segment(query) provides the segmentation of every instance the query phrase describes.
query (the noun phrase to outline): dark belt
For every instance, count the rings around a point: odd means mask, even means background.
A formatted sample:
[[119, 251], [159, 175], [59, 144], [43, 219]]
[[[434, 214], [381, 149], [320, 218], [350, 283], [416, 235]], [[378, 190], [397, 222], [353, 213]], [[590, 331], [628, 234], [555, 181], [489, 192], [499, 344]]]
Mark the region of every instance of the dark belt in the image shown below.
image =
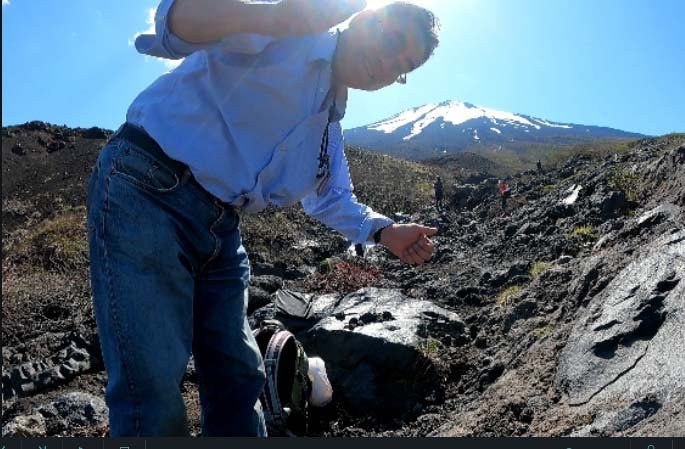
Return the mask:
[[170, 158], [153, 138], [148, 135], [145, 131], [130, 124], [126, 123], [115, 133], [112, 139], [120, 138], [127, 140], [143, 150], [175, 172], [180, 175], [184, 173], [188, 169], [188, 165]]
[[143, 150], [180, 176], [187, 176], [216, 204], [237, 213], [236, 207], [219, 199], [210, 193], [195, 181], [187, 165], [169, 157], [154, 139], [143, 130], [131, 124], [126, 123], [111, 137], [112, 141], [118, 138], [126, 140]]

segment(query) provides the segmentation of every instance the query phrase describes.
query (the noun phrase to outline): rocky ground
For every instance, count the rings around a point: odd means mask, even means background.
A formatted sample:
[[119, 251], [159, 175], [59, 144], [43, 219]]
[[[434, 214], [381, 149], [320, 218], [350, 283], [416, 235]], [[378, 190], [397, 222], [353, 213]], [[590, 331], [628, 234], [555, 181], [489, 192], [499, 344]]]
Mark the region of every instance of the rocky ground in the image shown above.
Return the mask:
[[[685, 173], [685, 160], [678, 161], [679, 147], [685, 153], [684, 134], [640, 141], [615, 154], [581, 154], [543, 173], [527, 172], [513, 176], [514, 195], [504, 211], [494, 194], [496, 180], [473, 170], [446, 177], [457, 184], [448, 188], [448, 204], [440, 212], [430, 205], [431, 182], [440, 167], [425, 167], [353, 149], [347, 153], [359, 197], [383, 213], [438, 226], [438, 251], [432, 262], [420, 268], [406, 267], [379, 247], [360, 258], [349, 253], [346, 242], [293, 208], [245, 218], [242, 226], [253, 269], [250, 308], [252, 324], [276, 315], [298, 335], [309, 352], [325, 359], [335, 391], [333, 404], [311, 412], [309, 434], [328, 436], [520, 436], [685, 435]], [[85, 184], [93, 162], [109, 131], [98, 129], [72, 129], [36, 122], [2, 129], [3, 273], [2, 296], [2, 435], [106, 435], [105, 375], [90, 300], [85, 222]], [[197, 390], [192, 362], [182, 385], [194, 434], [199, 432]], [[300, 292], [301, 310], [286, 315], [287, 291]]]

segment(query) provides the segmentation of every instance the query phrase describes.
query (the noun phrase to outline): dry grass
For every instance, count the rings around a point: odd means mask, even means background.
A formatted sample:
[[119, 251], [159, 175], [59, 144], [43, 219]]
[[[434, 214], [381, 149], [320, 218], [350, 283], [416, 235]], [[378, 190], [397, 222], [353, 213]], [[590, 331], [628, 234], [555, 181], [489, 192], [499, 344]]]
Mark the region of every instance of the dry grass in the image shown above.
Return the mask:
[[543, 273], [549, 269], [551, 265], [550, 263], [542, 262], [536, 262], [531, 268], [529, 272], [531, 276], [535, 278], [540, 276]]
[[515, 285], [516, 286], [511, 286], [505, 289], [499, 293], [498, 297], [496, 302], [498, 306], [503, 307], [509, 304], [510, 300], [516, 296], [520, 294], [523, 289], [521, 286]]
[[55, 217], [42, 222], [20, 239], [7, 247], [7, 256], [9, 260], [19, 265], [28, 265], [52, 271], [67, 272], [89, 266], [88, 248], [85, 206], [66, 210]]
[[568, 240], [579, 240], [585, 242], [591, 242], [597, 240], [598, 236], [597, 232], [593, 226], [589, 225], [582, 225], [574, 228], [574, 229], [567, 237]]

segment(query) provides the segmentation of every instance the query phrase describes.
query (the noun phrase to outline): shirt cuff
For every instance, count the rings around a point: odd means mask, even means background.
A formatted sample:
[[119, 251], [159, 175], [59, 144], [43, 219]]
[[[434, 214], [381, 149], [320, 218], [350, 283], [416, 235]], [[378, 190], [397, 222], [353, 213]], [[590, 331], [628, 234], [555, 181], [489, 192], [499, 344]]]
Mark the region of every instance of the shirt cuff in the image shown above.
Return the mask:
[[374, 245], [373, 239], [372, 237], [374, 233], [383, 228], [390, 225], [395, 224], [395, 221], [381, 214], [373, 212], [364, 219], [359, 236], [361, 241], [354, 243], [361, 243], [367, 245]]
[[181, 59], [196, 51], [207, 48], [214, 43], [195, 44], [186, 41], [173, 34], [169, 29], [168, 24], [168, 16], [171, 8], [175, 0], [162, 0], [157, 9], [155, 15], [155, 34], [143, 34], [138, 36], [135, 41], [135, 47], [138, 52], [146, 55], [169, 59]]

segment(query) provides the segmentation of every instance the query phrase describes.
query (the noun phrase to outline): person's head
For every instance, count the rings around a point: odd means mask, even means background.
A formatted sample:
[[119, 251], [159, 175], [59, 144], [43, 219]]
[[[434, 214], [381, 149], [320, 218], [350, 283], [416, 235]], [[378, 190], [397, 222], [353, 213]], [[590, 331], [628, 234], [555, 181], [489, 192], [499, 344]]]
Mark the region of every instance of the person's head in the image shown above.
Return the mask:
[[335, 76], [338, 82], [351, 88], [366, 90], [376, 90], [389, 85], [402, 78], [406, 79], [406, 75], [427, 61], [438, 44], [437, 30], [439, 23], [431, 11], [414, 4], [402, 1], [392, 3], [382, 8], [364, 10], [351, 20], [348, 28], [342, 31], [334, 63]]

